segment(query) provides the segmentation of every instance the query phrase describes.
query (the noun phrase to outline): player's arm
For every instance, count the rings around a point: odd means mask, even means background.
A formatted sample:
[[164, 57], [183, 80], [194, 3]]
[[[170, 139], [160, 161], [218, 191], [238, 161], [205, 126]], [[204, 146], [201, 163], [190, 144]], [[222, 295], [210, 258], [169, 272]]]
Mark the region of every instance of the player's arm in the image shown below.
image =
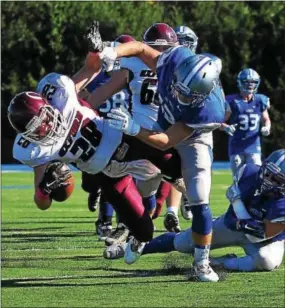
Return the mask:
[[134, 42], [130, 42], [118, 45], [114, 49], [117, 54], [117, 58], [124, 57], [137, 57], [141, 59], [144, 63], [154, 71], [156, 71], [157, 63], [159, 57], [161, 53], [162, 52], [160, 52], [141, 42], [135, 41]]
[[134, 136], [145, 143], [149, 144], [151, 146], [164, 151], [176, 145], [180, 142], [184, 140], [193, 134], [194, 129], [188, 126], [182, 122], [177, 122], [169, 128], [168, 128], [166, 132], [155, 132], [147, 130], [141, 127], [133, 120], [130, 114], [126, 109], [122, 108], [121, 109], [117, 108], [118, 109], [112, 109], [108, 114], [109, 119], [107, 120], [112, 127], [123, 132], [128, 135]]
[[224, 120], [219, 129], [222, 131], [225, 131], [228, 135], [233, 136], [233, 135], [235, 132], [237, 124], [231, 125], [230, 125], [226, 123], [230, 118], [232, 114], [232, 111], [230, 105], [228, 101], [225, 102], [226, 111]]
[[262, 125], [261, 131], [262, 135], [266, 136], [270, 135], [271, 126], [271, 122], [268, 111], [267, 109], [262, 112], [262, 119], [263, 127]]
[[52, 200], [49, 195], [50, 194], [46, 194], [39, 186], [43, 179], [47, 165], [48, 164], [43, 164], [45, 165], [42, 165], [34, 167], [34, 186], [35, 188], [34, 201], [39, 209], [44, 210], [48, 209], [51, 206]]
[[125, 69], [121, 69], [121, 70], [113, 72], [111, 77], [109, 81], [100, 87], [97, 88], [93, 93], [88, 96], [87, 101], [94, 109], [98, 109], [102, 104], [112, 96], [120, 91], [125, 87], [128, 82], [129, 71]]
[[156, 148], [165, 151], [163, 150], [167, 150], [172, 147], [173, 147], [193, 134], [194, 130], [194, 129], [188, 126], [181, 122], [178, 122], [173, 125], [164, 133], [163, 132], [159, 133], [152, 132], [142, 128], [141, 127], [139, 132], [136, 136], [138, 139]]
[[76, 91], [77, 93], [81, 91], [84, 88], [100, 73], [101, 69], [101, 61], [99, 55], [99, 53], [95, 53], [91, 52], [93, 53], [88, 53], [87, 57], [86, 57], [84, 65], [80, 68], [80, 70], [75, 73], [72, 77], [72, 79], [75, 85]]

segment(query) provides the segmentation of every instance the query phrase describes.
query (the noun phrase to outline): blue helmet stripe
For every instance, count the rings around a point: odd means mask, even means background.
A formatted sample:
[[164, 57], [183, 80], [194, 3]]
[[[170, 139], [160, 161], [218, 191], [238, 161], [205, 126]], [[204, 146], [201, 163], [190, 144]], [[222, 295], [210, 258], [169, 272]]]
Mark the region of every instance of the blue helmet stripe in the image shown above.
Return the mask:
[[199, 71], [208, 63], [210, 59], [208, 57], [204, 57], [198, 61], [195, 65], [191, 72], [182, 82], [185, 86], [187, 86], [191, 80], [196, 74]]
[[285, 152], [284, 154], [280, 156], [280, 157], [276, 162], [275, 164], [279, 167], [280, 166], [283, 161], [284, 163], [285, 157]]

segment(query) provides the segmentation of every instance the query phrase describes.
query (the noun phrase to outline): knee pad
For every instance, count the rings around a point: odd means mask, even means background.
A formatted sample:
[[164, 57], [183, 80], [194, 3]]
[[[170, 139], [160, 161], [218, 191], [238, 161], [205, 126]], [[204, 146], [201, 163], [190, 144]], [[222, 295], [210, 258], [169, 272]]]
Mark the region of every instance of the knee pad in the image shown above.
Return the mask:
[[212, 214], [210, 209], [208, 205], [205, 204], [201, 205], [191, 206], [191, 210], [193, 215], [192, 230], [194, 232], [202, 235], [206, 235], [210, 233], [212, 230], [212, 223], [213, 225], [212, 218]]
[[151, 196], [143, 198], [143, 204], [147, 211], [149, 212], [155, 209], [156, 205], [156, 196], [154, 195]]
[[271, 271], [278, 267], [281, 264], [277, 264], [276, 259], [275, 261], [274, 255], [270, 255], [267, 251], [264, 251], [261, 249], [258, 254], [254, 256], [255, 265], [258, 270], [265, 271]]

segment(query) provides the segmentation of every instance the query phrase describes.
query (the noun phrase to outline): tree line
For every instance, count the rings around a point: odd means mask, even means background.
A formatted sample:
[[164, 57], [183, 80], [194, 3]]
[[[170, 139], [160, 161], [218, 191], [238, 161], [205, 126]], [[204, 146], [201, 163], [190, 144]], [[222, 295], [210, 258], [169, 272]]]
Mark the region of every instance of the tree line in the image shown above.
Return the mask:
[[[251, 67], [259, 73], [262, 79], [259, 92], [269, 96], [271, 100], [270, 115], [273, 123], [271, 138], [264, 138], [263, 142], [264, 154], [281, 147], [285, 147], [285, 2], [261, 2], [257, 1], [247, 2], [158, 2], [154, 1], [138, 2], [51, 2], [24, 2], [2, 1], [1, 26], [2, 42], [1, 46], [2, 56], [2, 98], [1, 102], [2, 120], [2, 156], [3, 162], [11, 160], [10, 144], [15, 134], [9, 126], [6, 115], [8, 103], [17, 92], [34, 89], [38, 81], [46, 74], [53, 71], [71, 75], [79, 69], [84, 60], [87, 50], [82, 38], [88, 25], [94, 20], [98, 20], [103, 40], [114, 40], [119, 34], [129, 34], [140, 41], [143, 33], [153, 22], [164, 22], [173, 27], [180, 25], [187, 25], [195, 31], [199, 38], [199, 44], [197, 52], [210, 52], [221, 58], [223, 63], [221, 78], [226, 95], [237, 91], [236, 78], [239, 71], [246, 67]], [[218, 131], [214, 133], [216, 143], [214, 154], [216, 160], [227, 160], [227, 136], [223, 133]], [[3, 142], [8, 145], [3, 151]]]

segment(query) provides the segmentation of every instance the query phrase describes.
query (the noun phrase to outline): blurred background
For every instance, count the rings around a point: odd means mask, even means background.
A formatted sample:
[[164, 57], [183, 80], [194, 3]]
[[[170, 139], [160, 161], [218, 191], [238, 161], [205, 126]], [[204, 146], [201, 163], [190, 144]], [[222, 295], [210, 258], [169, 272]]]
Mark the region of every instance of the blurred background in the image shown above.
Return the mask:
[[[236, 79], [238, 72], [247, 66], [254, 69], [261, 75], [261, 84], [258, 92], [269, 96], [271, 100], [271, 107], [269, 111], [272, 122], [272, 133], [270, 137], [263, 139], [263, 154], [267, 155], [271, 151], [285, 146], [285, 2], [173, 2], [158, 2], [154, 1], [140, 2], [50, 2], [25, 2], [1, 1], [1, 49], [2, 55], [1, 66], [1, 145], [2, 163], [15, 163], [12, 157], [12, 145], [15, 134], [9, 124], [6, 114], [9, 102], [16, 93], [26, 90], [34, 90], [38, 81], [46, 74], [54, 71], [71, 76], [78, 70], [83, 63], [86, 53], [83, 38], [86, 29], [92, 20], [98, 20], [103, 40], [112, 40], [121, 34], [129, 34], [140, 41], [144, 31], [154, 22], [164, 22], [173, 27], [180, 25], [189, 26], [199, 36], [199, 44], [197, 52], [209, 52], [221, 58], [223, 62], [223, 68], [221, 78], [226, 95], [237, 92]], [[215, 130], [214, 136], [215, 140], [214, 155], [216, 161], [227, 161], [227, 134]]]

